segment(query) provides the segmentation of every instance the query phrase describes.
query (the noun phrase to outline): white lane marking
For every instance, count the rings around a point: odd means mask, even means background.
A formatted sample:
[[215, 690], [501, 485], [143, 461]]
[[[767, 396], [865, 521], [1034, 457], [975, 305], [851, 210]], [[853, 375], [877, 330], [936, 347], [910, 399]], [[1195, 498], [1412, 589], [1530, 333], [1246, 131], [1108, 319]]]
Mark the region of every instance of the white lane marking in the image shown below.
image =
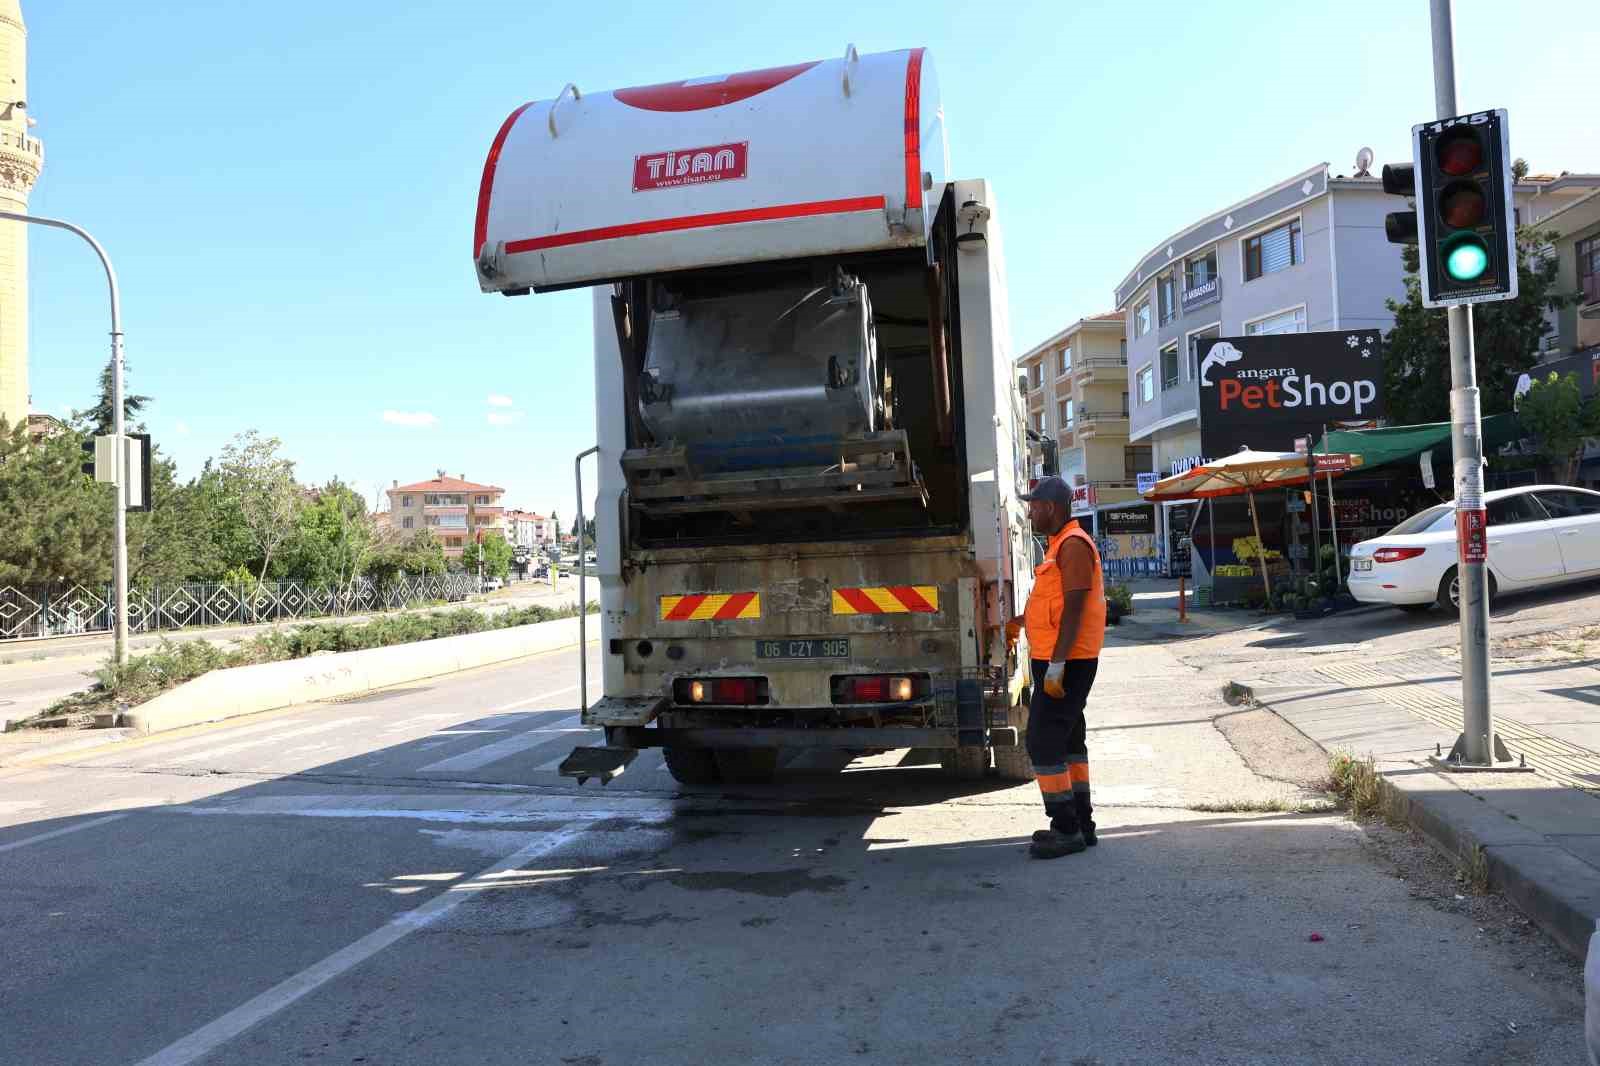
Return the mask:
[[488, 713], [497, 713], [534, 703], [553, 697], [563, 695], [577, 691], [579, 685], [572, 685], [557, 690], [553, 690], [534, 696], [502, 705], [491, 709]]
[[43, 833], [6, 844], [0, 846], [0, 852], [6, 852], [35, 843], [54, 838], [118, 820], [127, 816], [127, 812], [123, 812], [106, 816], [63, 828]]
[[214, 1050], [415, 931], [436, 922], [473, 895], [473, 890], [492, 886], [501, 875], [560, 848], [585, 831], [582, 825], [556, 830], [546, 838], [527, 845], [476, 874], [471, 881], [444, 890], [412, 910], [397, 915], [385, 925], [287, 979], [140, 1062], [137, 1066], [186, 1066], [210, 1054]]
[[443, 772], [476, 770], [541, 744], [550, 739], [547, 730], [566, 722], [578, 721], [578, 715], [571, 715], [548, 726], [529, 730], [490, 744], [420, 767], [419, 772]]
[[602, 806], [592, 796], [494, 794], [474, 793], [442, 796], [436, 793], [408, 793], [358, 796], [340, 793], [255, 796], [154, 808], [151, 813], [203, 815], [286, 816], [350, 818], [400, 818], [461, 823], [559, 819], [563, 822], [621, 816], [652, 821], [670, 817], [676, 801], [659, 797], [604, 796]]
[[[569, 750], [562, 754], [533, 768], [533, 772], [539, 772], [557, 769], [564, 760], [571, 754]], [[583, 729], [551, 730], [553, 732], [582, 733], [590, 733], [598, 737], [603, 737], [603, 733], [598, 730], [585, 728]], [[574, 747], [581, 745], [581, 739], [575, 738]]]
[[242, 742], [203, 749], [170, 761], [171, 765], [187, 765], [214, 760], [221, 756], [233, 754], [251, 748], [292, 738], [326, 732], [369, 719], [373, 716], [350, 716], [333, 721], [282, 732]]
[[423, 722], [461, 718], [461, 711], [431, 713], [408, 717], [380, 731], [386, 734], [413, 731]]
[[[175, 751], [184, 751], [222, 739], [217, 732], [207, 732], [204, 736], [185, 739], [173, 738], [157, 745], [152, 750], [163, 755]], [[264, 723], [227, 728], [225, 736], [229, 739], [295, 725], [305, 720], [301, 718], [286, 718]], [[77, 766], [117, 766], [126, 764], [132, 756], [126, 752], [115, 752], [104, 756], [73, 762]]]

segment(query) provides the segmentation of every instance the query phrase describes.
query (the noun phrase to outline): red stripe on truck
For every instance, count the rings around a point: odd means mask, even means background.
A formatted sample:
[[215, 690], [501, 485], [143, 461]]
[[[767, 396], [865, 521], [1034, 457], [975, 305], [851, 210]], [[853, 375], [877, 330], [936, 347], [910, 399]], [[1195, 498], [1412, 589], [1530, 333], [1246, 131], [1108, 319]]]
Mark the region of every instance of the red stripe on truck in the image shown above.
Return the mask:
[[906, 207], [910, 209], [922, 207], [922, 169], [920, 159], [920, 89], [921, 69], [925, 48], [912, 49], [908, 61], [905, 94], [905, 122], [904, 129], [906, 196]]
[[487, 219], [493, 182], [500, 154], [511, 129], [526, 109], [533, 105], [531, 101], [514, 110], [500, 128], [492, 144], [486, 160], [481, 180], [474, 230], [473, 254], [475, 261], [480, 253], [487, 237]]
[[659, 219], [529, 238], [508, 242], [505, 247], [507, 255], [556, 247], [649, 234], [733, 224], [885, 209], [887, 200], [882, 196], [852, 198], [791, 204]]

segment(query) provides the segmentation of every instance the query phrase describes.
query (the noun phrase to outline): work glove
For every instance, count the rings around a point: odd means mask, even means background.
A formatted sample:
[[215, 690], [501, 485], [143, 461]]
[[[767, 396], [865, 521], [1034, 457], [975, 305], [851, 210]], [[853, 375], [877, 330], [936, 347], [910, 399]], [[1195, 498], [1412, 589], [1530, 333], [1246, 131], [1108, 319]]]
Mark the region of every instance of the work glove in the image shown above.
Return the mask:
[[1043, 686], [1046, 693], [1053, 698], [1065, 698], [1064, 683], [1065, 661], [1050, 661], [1045, 677]]
[[1015, 652], [1023, 626], [1022, 620], [1013, 618], [1005, 624], [1005, 632], [1006, 646], [1008, 653]]

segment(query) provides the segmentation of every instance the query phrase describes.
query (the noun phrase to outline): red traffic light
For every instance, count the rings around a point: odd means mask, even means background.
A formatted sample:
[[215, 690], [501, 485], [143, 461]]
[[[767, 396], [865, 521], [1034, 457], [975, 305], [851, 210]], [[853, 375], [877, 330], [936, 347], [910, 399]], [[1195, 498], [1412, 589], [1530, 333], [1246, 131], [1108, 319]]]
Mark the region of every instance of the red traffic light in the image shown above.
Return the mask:
[[1455, 181], [1444, 188], [1439, 199], [1439, 215], [1448, 226], [1455, 229], [1465, 229], [1475, 227], [1483, 221], [1486, 213], [1487, 201], [1481, 186], [1472, 181]]
[[1435, 154], [1440, 171], [1450, 176], [1458, 177], [1473, 173], [1482, 167], [1484, 158], [1484, 147], [1477, 133], [1469, 127], [1457, 126], [1444, 133], [1435, 143]]

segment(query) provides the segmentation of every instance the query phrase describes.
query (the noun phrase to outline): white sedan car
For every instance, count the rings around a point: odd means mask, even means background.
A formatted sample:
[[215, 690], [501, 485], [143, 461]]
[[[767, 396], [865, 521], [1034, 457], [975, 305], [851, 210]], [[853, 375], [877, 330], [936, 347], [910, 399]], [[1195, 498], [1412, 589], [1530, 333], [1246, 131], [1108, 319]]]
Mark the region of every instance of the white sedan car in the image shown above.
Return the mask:
[[[1545, 485], [1485, 492], [1490, 595], [1600, 577], [1600, 493], [1566, 486]], [[1421, 610], [1435, 604], [1445, 610], [1458, 610], [1457, 549], [1453, 503], [1437, 505], [1413, 515], [1384, 535], [1355, 545], [1351, 550], [1348, 588], [1357, 601]]]

